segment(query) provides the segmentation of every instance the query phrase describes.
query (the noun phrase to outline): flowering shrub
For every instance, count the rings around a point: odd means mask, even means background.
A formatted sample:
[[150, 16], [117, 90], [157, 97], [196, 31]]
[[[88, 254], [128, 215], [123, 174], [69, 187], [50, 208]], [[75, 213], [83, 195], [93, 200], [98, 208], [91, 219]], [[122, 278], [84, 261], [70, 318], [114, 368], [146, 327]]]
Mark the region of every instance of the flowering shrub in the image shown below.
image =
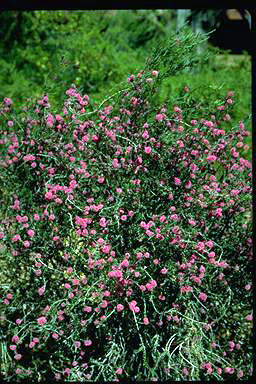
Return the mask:
[[157, 68], [152, 67], [129, 76], [126, 88], [109, 98], [111, 104], [93, 109], [88, 96], [71, 87], [67, 92], [63, 109], [57, 113], [52, 110], [47, 96], [26, 106], [22, 112], [16, 110], [12, 100], [6, 98], [1, 105], [1, 145], [2, 157], [3, 207], [5, 217], [0, 234], [10, 270], [11, 283], [2, 289], [4, 312], [2, 323], [4, 333], [6, 380], [29, 378], [35, 380], [120, 380], [130, 378], [138, 380], [190, 379], [194, 380], [246, 378], [250, 376], [252, 307], [251, 296], [252, 223], [244, 217], [251, 210], [251, 163], [240, 155], [244, 138], [249, 134], [242, 122], [232, 122], [233, 96], [230, 92], [214, 110], [188, 108], [177, 101], [173, 106], [157, 106], [154, 98], [163, 78]]

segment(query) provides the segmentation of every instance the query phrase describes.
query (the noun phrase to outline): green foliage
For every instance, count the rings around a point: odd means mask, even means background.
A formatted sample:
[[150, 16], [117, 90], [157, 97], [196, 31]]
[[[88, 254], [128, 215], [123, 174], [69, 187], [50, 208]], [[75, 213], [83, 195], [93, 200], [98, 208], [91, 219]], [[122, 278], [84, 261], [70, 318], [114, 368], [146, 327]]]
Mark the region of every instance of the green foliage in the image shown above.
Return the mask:
[[190, 28], [184, 27], [178, 33], [174, 32], [168, 34], [165, 39], [160, 41], [153, 50], [152, 55], [148, 58], [146, 68], [153, 68], [160, 71], [160, 75], [162, 79], [179, 74], [184, 72], [187, 73], [197, 67], [197, 70], [201, 68], [201, 65], [207, 61], [209, 53], [208, 51], [203, 51], [201, 55], [198, 52], [198, 46], [207, 40], [207, 36], [200, 34], [194, 34]]
[[137, 65], [141, 66], [144, 60], [145, 52], [149, 47], [151, 42], [166, 33], [167, 24], [171, 17], [171, 11], [108, 11], [33, 11], [27, 12], [13, 11], [11, 12], [3, 12], [1, 20], [3, 38], [0, 47], [4, 61], [2, 65], [8, 67], [10, 72], [17, 71], [20, 81], [18, 90], [15, 81], [16, 77], [10, 76], [8, 82], [12, 87], [5, 83], [5, 79], [3, 77], [0, 96], [4, 97], [7, 93], [10, 97], [18, 96], [22, 90], [24, 96], [31, 95], [31, 90], [41, 86], [59, 103], [65, 89], [74, 83], [92, 94], [98, 94], [122, 80], [126, 74], [134, 70]]

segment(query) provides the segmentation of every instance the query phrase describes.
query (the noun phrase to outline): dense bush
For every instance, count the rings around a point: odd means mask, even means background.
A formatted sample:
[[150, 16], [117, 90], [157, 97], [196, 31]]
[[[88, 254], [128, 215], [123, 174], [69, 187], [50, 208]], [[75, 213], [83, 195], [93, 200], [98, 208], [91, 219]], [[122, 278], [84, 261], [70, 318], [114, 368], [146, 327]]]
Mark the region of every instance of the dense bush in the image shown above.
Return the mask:
[[178, 59], [173, 62], [165, 58], [178, 46], [187, 53], [188, 34], [161, 50], [160, 58], [155, 51], [143, 70], [130, 75], [124, 87], [95, 107], [91, 105], [89, 97], [74, 87], [67, 89], [63, 108], [58, 111], [52, 108], [46, 95], [36, 101], [31, 100], [21, 109], [16, 107], [10, 98], [5, 98], [1, 106], [2, 181], [4, 186], [2, 198], [5, 215], [1, 237], [11, 279], [10, 285], [2, 287], [4, 312], [2, 318], [4, 375], [7, 380], [78, 380], [176, 380], [187, 379], [196, 380], [250, 378], [252, 356], [251, 343], [252, 305], [251, 301], [252, 265], [252, 224], [249, 216], [251, 209], [251, 163], [240, 155], [249, 134], [243, 122], [232, 120], [234, 96], [231, 90], [215, 103], [201, 106], [193, 101], [180, 103], [180, 98], [171, 105], [159, 105], [158, 91], [170, 71], [184, 70], [188, 64], [180, 55], [181, 66], [175, 69]]

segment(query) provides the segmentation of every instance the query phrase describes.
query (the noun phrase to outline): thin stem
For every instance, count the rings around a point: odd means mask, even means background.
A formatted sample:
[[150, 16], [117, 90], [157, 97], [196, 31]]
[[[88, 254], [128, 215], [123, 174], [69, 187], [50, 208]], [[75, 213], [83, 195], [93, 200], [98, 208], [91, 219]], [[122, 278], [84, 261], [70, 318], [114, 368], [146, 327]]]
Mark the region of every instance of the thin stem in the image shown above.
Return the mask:
[[121, 90], [110, 96], [103, 101], [98, 107], [98, 108], [93, 111], [89, 112], [79, 115], [80, 116], [88, 115], [93, 114], [97, 112], [99, 112], [99, 110], [103, 104], [112, 98], [116, 95], [127, 90], [129, 90], [129, 88], [127, 88], [122, 90]]

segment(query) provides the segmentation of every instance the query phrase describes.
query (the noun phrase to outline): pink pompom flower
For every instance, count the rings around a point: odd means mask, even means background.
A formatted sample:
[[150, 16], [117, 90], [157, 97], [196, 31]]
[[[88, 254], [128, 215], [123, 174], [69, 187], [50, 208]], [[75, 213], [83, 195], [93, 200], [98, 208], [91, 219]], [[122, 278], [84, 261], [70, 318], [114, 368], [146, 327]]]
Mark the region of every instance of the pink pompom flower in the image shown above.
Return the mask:
[[147, 147], [146, 146], [144, 150], [146, 154], [150, 154], [152, 152], [152, 148], [148, 146]]
[[38, 324], [43, 326], [44, 325], [47, 323], [47, 319], [43, 316], [41, 318], [40, 316], [37, 320]]

